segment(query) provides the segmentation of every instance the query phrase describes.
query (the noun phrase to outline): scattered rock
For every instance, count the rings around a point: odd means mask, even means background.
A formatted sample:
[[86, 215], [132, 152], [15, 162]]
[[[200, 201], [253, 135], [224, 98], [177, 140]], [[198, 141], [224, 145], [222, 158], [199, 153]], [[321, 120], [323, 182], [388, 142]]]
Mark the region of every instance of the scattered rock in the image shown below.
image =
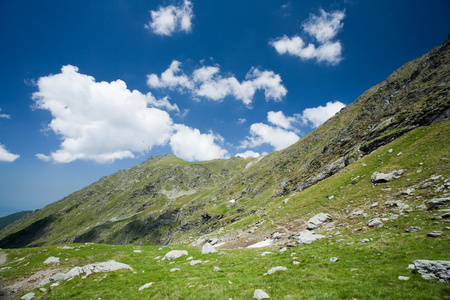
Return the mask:
[[427, 233], [427, 236], [430, 237], [438, 237], [442, 236], [443, 232], [441, 231], [434, 231]]
[[413, 226], [408, 227], [410, 228], [405, 229], [405, 232], [410, 233], [415, 232], [421, 230], [419, 227]]
[[325, 222], [329, 221], [332, 219], [330, 215], [325, 213], [320, 213], [310, 218], [306, 224], [308, 230], [313, 230], [317, 228], [322, 224]]
[[70, 250], [75, 248], [71, 246], [70, 246], [65, 246], [60, 249]]
[[60, 262], [60, 258], [59, 257], [55, 257], [51, 256], [52, 257], [48, 257], [43, 263], [45, 264], [49, 264], [58, 263]]
[[184, 255], [188, 255], [188, 252], [185, 250], [171, 250], [173, 251], [169, 251], [164, 257], [164, 259], [169, 260], [178, 258]]
[[296, 240], [298, 244], [309, 244], [317, 240], [326, 237], [323, 235], [317, 234], [316, 235], [314, 231], [305, 230], [290, 236], [289, 239], [294, 239]]
[[283, 252], [287, 251], [287, 247], [282, 247], [279, 251], [279, 253], [283, 253]]
[[370, 242], [370, 240], [366, 238], [362, 239], [361, 238], [361, 243], [365, 243]]
[[300, 263], [300, 261], [294, 260], [293, 263], [295, 265], [299, 265]]
[[266, 275], [270, 275], [276, 272], [277, 271], [283, 271], [287, 270], [287, 268], [282, 266], [279, 266], [271, 268], [268, 272], [264, 274], [264, 276]]
[[421, 274], [422, 278], [427, 279], [434, 279], [444, 283], [446, 282], [449, 283], [450, 281], [450, 261], [442, 261], [438, 260], [434, 261], [426, 260], [414, 260], [413, 263], [417, 271]]
[[407, 269], [414, 270], [415, 270], [415, 268], [414, 264], [409, 264], [407, 268]]
[[[31, 293], [28, 293], [20, 298], [20, 299], [29, 300], [33, 298], [34, 298], [35, 294], [36, 293], [29, 292]], [[264, 298], [259, 298], [262, 299]]]
[[190, 263], [191, 266], [198, 265], [196, 264], [200, 264], [204, 261], [200, 260], [191, 260]]
[[450, 231], [450, 227], [445, 227], [441, 230], [446, 231]]
[[450, 218], [450, 213], [446, 213], [442, 215], [441, 214], [441, 218], [445, 219]]
[[171, 267], [170, 272], [174, 272], [179, 271], [181, 270], [178, 268], [172, 268]]
[[86, 265], [82, 267], [76, 267], [72, 268], [69, 272], [65, 273], [57, 273], [52, 276], [41, 281], [40, 285], [44, 285], [48, 283], [53, 281], [57, 281], [66, 280], [82, 274], [86, 275], [81, 278], [85, 278], [92, 274], [103, 272], [108, 272], [115, 271], [121, 269], [126, 269], [133, 270], [129, 265], [122, 263], [117, 262], [114, 260], [110, 260], [110, 261], [98, 263], [90, 264]]
[[202, 250], [202, 254], [206, 254], [213, 253], [217, 252], [217, 251], [211, 244], [207, 243], [203, 245]]
[[255, 290], [253, 298], [256, 299], [270, 299], [269, 295], [264, 291], [260, 289], [256, 289], [258, 290]]
[[397, 179], [407, 170], [403, 169], [399, 169], [401, 170], [394, 170], [388, 173], [374, 172], [371, 177], [371, 181], [374, 183], [384, 183], [389, 181], [393, 179]]
[[270, 254], [272, 254], [272, 252], [267, 251], [263, 252], [260, 256], [264, 256]]
[[382, 227], [383, 225], [383, 224], [379, 218], [372, 218], [374, 219], [370, 219], [367, 225], [369, 227]]
[[135, 250], [132, 252], [137, 253], [142, 253], [142, 250]]
[[216, 266], [214, 266], [213, 269], [214, 272], [221, 271], [220, 267]]
[[154, 282], [149, 282], [151, 283], [148, 283], [140, 287], [139, 290], [140, 291], [144, 289], [148, 288], [154, 284]]
[[364, 213], [364, 210], [354, 210], [346, 217], [352, 219], [361, 215]]
[[330, 260], [330, 262], [337, 262], [339, 259], [336, 257], [331, 257]]
[[403, 281], [407, 281], [411, 278], [404, 276], [398, 276], [398, 279]]
[[450, 198], [448, 197], [446, 198], [434, 198], [427, 203], [428, 209], [429, 210], [441, 208], [444, 204], [450, 201]]

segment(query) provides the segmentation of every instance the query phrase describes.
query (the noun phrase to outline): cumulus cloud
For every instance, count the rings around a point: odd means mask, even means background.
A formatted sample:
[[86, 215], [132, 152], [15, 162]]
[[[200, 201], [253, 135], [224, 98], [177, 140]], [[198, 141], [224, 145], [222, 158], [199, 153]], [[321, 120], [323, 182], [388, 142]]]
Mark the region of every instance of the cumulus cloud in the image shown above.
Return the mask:
[[96, 82], [93, 77], [79, 73], [76, 66], [67, 65], [62, 68], [61, 73], [40, 78], [37, 82], [38, 91], [32, 95], [37, 108], [51, 111], [52, 121], [47, 127], [62, 138], [60, 149], [48, 155], [40, 154], [36, 156], [42, 159], [58, 162], [70, 162], [77, 159], [92, 160], [99, 162], [109, 162], [119, 159], [134, 157], [134, 152], [144, 152], [149, 150], [154, 146], [165, 144], [169, 139], [172, 132], [172, 120], [167, 112], [151, 106], [169, 106], [167, 99], [160, 101], [156, 100], [150, 93], [145, 95], [136, 90], [130, 91], [122, 80], [110, 82]]
[[285, 36], [277, 38], [270, 42], [269, 44], [274, 47], [279, 54], [288, 54], [299, 57], [304, 60], [315, 59], [320, 62], [326, 62], [332, 64], [338, 64], [342, 59], [341, 53], [342, 51], [342, 46], [340, 41], [332, 41], [343, 26], [342, 20], [345, 18], [345, 11], [335, 11], [328, 13], [321, 9], [319, 15], [310, 14], [309, 19], [304, 22], [302, 26], [304, 31], [315, 39], [318, 43], [318, 45], [311, 43], [306, 44], [304, 40], [300, 36], [296, 35], [292, 38]]
[[256, 123], [251, 125], [250, 130], [250, 136], [246, 142], [244, 142], [244, 147], [255, 147], [259, 146], [263, 144], [268, 144], [272, 146], [276, 151], [281, 150], [293, 144], [299, 140], [299, 136], [294, 132], [285, 130], [281, 128], [272, 126], [262, 123]]
[[178, 6], [170, 5], [166, 7], [160, 6], [157, 11], [150, 11], [151, 16], [151, 20], [149, 24], [145, 24], [144, 27], [156, 34], [166, 36], [171, 36], [174, 32], [178, 32], [182, 31], [189, 32], [192, 30], [192, 20], [194, 16], [193, 11], [193, 5], [191, 1], [186, 0]]
[[293, 127], [293, 123], [297, 122], [297, 118], [296, 116], [292, 117], [286, 117], [283, 113], [282, 111], [275, 112], [271, 110], [268, 114], [267, 118], [269, 122], [275, 125], [284, 129], [292, 129]]
[[4, 145], [0, 144], [0, 161], [8, 162], [12, 162], [16, 160], [16, 159], [20, 157], [19, 155], [13, 154], [6, 150]]
[[245, 79], [241, 83], [233, 76], [226, 76], [222, 75], [218, 66], [204, 66], [193, 71], [191, 75], [187, 76], [180, 68], [181, 62], [174, 60], [166, 71], [159, 76], [156, 74], [149, 74], [147, 77], [147, 83], [150, 88], [164, 88], [177, 89], [180, 91], [190, 92], [193, 97], [202, 97], [216, 101], [222, 101], [226, 96], [231, 96], [241, 101], [246, 105], [250, 105], [257, 90], [263, 90], [266, 100], [280, 101], [287, 93], [286, 88], [282, 85], [280, 76], [272, 71], [262, 71], [257, 68], [252, 68], [246, 75]]
[[214, 142], [221, 142], [221, 137], [212, 133], [202, 134], [197, 130], [178, 124], [174, 124], [168, 113], [160, 108], [179, 111], [176, 105], [169, 102], [167, 97], [158, 100], [151, 93], [143, 94], [136, 90], [130, 91], [124, 82], [120, 80], [109, 82], [96, 82], [95, 78], [78, 72], [78, 67], [68, 65], [62, 67], [61, 73], [42, 77], [37, 82], [38, 91], [33, 94], [36, 108], [47, 110], [51, 112], [53, 118], [47, 128], [60, 137], [62, 141], [58, 150], [47, 155], [41, 153], [36, 155], [41, 160], [67, 163], [78, 159], [85, 160], [92, 160], [100, 163], [111, 162], [117, 159], [130, 158], [134, 157], [135, 153], [143, 153], [149, 151], [155, 146], [162, 146], [170, 144], [175, 154], [184, 159], [191, 160], [200, 160], [226, 157], [227, 153]]
[[188, 161], [203, 160], [209, 160], [217, 158], [224, 158], [228, 157], [228, 152], [215, 143], [217, 142], [223, 142], [223, 138], [220, 136], [212, 133], [202, 134], [198, 129], [194, 129], [184, 125], [175, 124], [174, 128], [176, 132], [172, 136], [169, 143], [174, 154], [179, 157]]
[[252, 157], [254, 158], [262, 156], [257, 152], [255, 152], [251, 150], [248, 150], [248, 151], [241, 153], [236, 154], [235, 156], [237, 157], [241, 157], [245, 158]]
[[308, 108], [303, 111], [301, 118], [304, 124], [311, 124], [313, 128], [319, 127], [321, 125], [326, 121], [333, 116], [343, 108], [345, 107], [345, 104], [339, 101], [329, 102], [324, 106], [320, 106], [312, 108]]

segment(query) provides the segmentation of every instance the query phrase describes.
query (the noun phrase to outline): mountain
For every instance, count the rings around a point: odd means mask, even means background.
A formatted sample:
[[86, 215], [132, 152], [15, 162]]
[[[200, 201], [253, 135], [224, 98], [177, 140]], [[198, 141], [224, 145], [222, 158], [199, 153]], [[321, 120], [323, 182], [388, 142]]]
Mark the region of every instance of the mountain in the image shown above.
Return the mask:
[[10, 224], [18, 220], [24, 216], [25, 215], [32, 212], [33, 211], [23, 211], [15, 213], [2, 217], [0, 217], [0, 230], [1, 230]]
[[[347, 221], [348, 199], [352, 199], [353, 209], [363, 208], [382, 200], [397, 197], [406, 186], [421, 183], [434, 173], [448, 179], [449, 120], [450, 114], [450, 71], [449, 56], [450, 38], [442, 45], [396, 70], [384, 81], [368, 90], [324, 124], [288, 148], [259, 158], [235, 158], [198, 162], [186, 162], [172, 155], [152, 157], [143, 163], [106, 177], [60, 200], [30, 214], [0, 232], [0, 248], [9, 248], [83, 242], [122, 244], [162, 244], [200, 241], [216, 239], [228, 247], [243, 247], [270, 237], [286, 237], [300, 230], [313, 213], [325, 210], [334, 210], [333, 219]], [[369, 179], [373, 172], [390, 171], [394, 169], [405, 169], [410, 181], [400, 180], [388, 191], [380, 191]], [[433, 186], [420, 191], [422, 200], [441, 194]], [[419, 164], [427, 165], [419, 170], [415, 170]], [[386, 146], [394, 150], [387, 152]]]

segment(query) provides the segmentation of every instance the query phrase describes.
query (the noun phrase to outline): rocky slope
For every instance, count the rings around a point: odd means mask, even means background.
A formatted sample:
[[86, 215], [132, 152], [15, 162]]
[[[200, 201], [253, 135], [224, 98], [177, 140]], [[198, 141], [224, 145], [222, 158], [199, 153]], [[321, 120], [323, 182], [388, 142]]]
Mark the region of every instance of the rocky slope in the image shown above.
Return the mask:
[[[0, 247], [6, 248], [77, 242], [161, 244], [195, 240], [203, 235], [206, 239], [212, 237], [234, 247], [247, 245], [277, 233], [282, 236], [299, 229], [315, 210], [330, 204], [341, 205], [340, 200], [331, 195], [321, 202], [313, 202], [303, 199], [320, 182], [335, 174], [339, 174], [354, 167], [363, 157], [409, 133], [413, 129], [446, 121], [450, 116], [450, 103], [449, 90], [450, 84], [449, 55], [450, 39], [442, 45], [408, 63], [391, 74], [386, 80], [370, 89], [319, 128], [304, 137], [291, 147], [257, 159], [234, 158], [227, 160], [215, 160], [206, 162], [188, 163], [171, 155], [151, 158], [144, 163], [103, 178], [97, 182], [63, 199], [24, 217], [0, 232]], [[291, 209], [276, 215], [275, 210], [283, 204]], [[437, 139], [444, 149], [449, 147], [448, 139]], [[448, 169], [448, 160], [441, 163]], [[445, 152], [436, 150], [441, 156]], [[440, 129], [448, 135], [447, 129]], [[430, 174], [423, 171], [422, 176]]]

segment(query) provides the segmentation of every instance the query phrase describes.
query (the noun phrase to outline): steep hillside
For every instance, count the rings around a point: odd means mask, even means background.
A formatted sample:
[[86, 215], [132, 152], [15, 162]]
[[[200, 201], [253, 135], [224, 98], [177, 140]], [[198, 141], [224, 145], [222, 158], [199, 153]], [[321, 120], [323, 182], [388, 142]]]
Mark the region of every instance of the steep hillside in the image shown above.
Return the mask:
[[[450, 39], [443, 45], [408, 63], [393, 73], [383, 82], [370, 89], [319, 128], [307, 135], [290, 147], [258, 159], [235, 158], [194, 163], [188, 163], [171, 155], [151, 158], [142, 164], [113, 174], [65, 198], [31, 214], [0, 232], [0, 247], [5, 248], [79, 242], [158, 244], [194, 241], [205, 235], [198, 243], [213, 238], [232, 247], [246, 246], [269, 237], [286, 237], [302, 228], [306, 220], [319, 210], [339, 210], [334, 218], [346, 220], [345, 212], [348, 198], [360, 207], [365, 207], [371, 201], [394, 198], [408, 182], [400, 180], [395, 183], [390, 192], [381, 191], [370, 182], [371, 171], [387, 171], [405, 166], [408, 178], [417, 184], [438, 172], [445, 180], [449, 175], [448, 155], [449, 141], [448, 122], [442, 122], [450, 118], [450, 74], [449, 55]], [[442, 192], [424, 188], [418, 197], [423, 201]], [[392, 153], [381, 147], [392, 142], [395, 149]], [[328, 178], [327, 185], [320, 185], [324, 192], [317, 190], [320, 182]], [[427, 157], [428, 148], [434, 148], [433, 157]], [[416, 173], [419, 162], [426, 166]], [[342, 176], [336, 181], [332, 180], [334, 174]], [[434, 139], [431, 132], [440, 133]], [[425, 127], [439, 123], [439, 127]], [[412, 130], [421, 126], [423, 131]], [[370, 154], [371, 160], [364, 160]], [[367, 167], [362, 167], [362, 159]]]
[[24, 216], [25, 215], [32, 212], [33, 211], [23, 211], [19, 212], [12, 214], [0, 218], [0, 230], [1, 230], [10, 224], [18, 220]]

